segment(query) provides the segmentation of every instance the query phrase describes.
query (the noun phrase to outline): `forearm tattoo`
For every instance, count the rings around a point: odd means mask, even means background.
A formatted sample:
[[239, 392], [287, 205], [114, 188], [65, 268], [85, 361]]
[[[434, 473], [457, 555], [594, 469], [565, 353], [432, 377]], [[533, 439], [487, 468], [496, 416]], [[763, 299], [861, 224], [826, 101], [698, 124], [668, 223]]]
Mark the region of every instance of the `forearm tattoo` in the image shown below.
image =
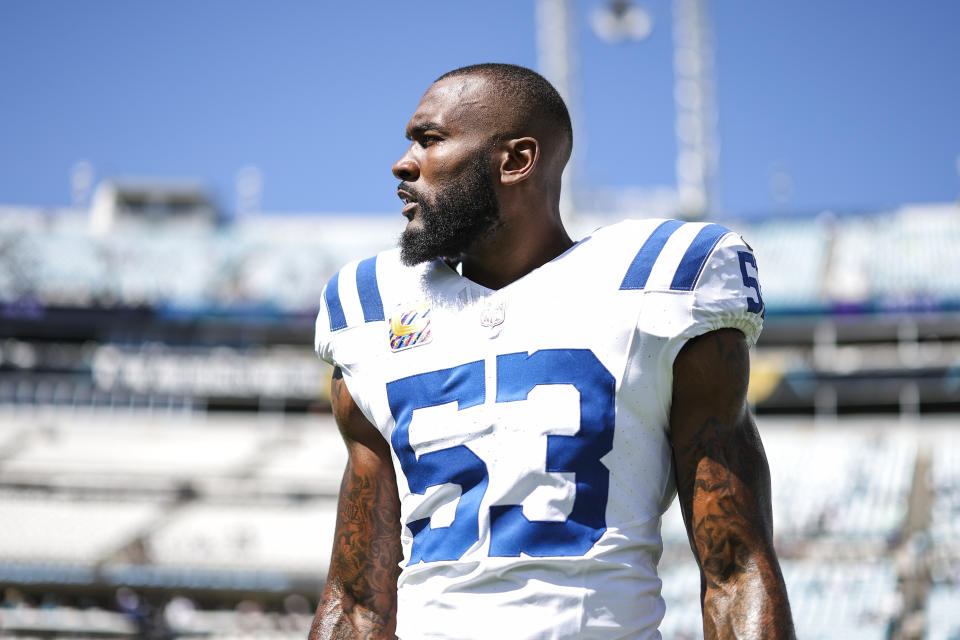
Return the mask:
[[[310, 640], [374, 638], [395, 638], [396, 590], [401, 555], [399, 509], [396, 483], [392, 474], [367, 472], [351, 457], [346, 468], [340, 491], [334, 546], [327, 580], [309, 636]], [[333, 394], [347, 392], [342, 380], [335, 378], [332, 387]]]
[[[793, 638], [793, 630], [785, 588], [773, 548], [769, 469], [756, 428], [737, 393], [729, 394], [736, 401], [700, 417], [698, 425], [676, 450], [678, 491], [693, 550], [701, 569], [705, 638]], [[713, 336], [723, 372], [730, 375], [732, 387], [746, 389], [747, 351], [742, 342], [732, 344]]]

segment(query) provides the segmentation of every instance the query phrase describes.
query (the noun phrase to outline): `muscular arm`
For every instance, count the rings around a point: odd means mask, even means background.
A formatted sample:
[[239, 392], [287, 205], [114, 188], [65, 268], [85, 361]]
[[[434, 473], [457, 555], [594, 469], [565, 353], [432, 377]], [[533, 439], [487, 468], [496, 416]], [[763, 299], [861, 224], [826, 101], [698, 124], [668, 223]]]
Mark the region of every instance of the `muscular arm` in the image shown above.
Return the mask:
[[705, 639], [795, 638], [785, 586], [773, 546], [769, 469], [760, 438], [745, 401], [749, 372], [748, 350], [742, 332], [725, 328], [693, 339], [681, 351], [674, 364], [674, 383], [671, 414], [671, 434], [679, 499], [692, 548], [701, 572], [701, 597]]
[[333, 552], [326, 583], [309, 636], [309, 640], [395, 638], [397, 577], [401, 558], [399, 504], [397, 486], [389, 447], [383, 437], [360, 412], [337, 369], [332, 380], [331, 393], [334, 415], [348, 450], [348, 460], [340, 491]]

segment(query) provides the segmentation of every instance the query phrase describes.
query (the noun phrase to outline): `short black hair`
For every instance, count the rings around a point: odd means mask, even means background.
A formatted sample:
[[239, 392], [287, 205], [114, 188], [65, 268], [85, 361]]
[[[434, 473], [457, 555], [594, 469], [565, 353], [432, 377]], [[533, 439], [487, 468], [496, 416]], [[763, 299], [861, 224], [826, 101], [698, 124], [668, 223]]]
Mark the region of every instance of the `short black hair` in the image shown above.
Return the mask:
[[504, 63], [481, 63], [461, 67], [448, 72], [439, 77], [436, 81], [454, 77], [469, 75], [481, 75], [493, 82], [495, 91], [499, 98], [515, 106], [522, 114], [521, 120], [526, 123], [546, 118], [563, 133], [572, 145], [573, 133], [570, 115], [565, 102], [553, 85], [537, 72], [522, 66]]

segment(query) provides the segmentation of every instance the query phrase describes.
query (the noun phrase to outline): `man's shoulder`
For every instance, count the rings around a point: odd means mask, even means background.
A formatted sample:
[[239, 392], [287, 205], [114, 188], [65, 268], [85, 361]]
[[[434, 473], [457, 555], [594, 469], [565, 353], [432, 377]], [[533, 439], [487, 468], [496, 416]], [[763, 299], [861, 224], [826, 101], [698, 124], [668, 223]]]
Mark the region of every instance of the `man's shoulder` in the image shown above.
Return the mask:
[[721, 251], [725, 246], [734, 244], [749, 250], [738, 234], [725, 226], [713, 222], [680, 220], [662, 218], [628, 219], [598, 228], [587, 237], [593, 245], [592, 258], [604, 261], [619, 271], [620, 290], [667, 291], [678, 293], [695, 291], [705, 272], [718, 261], [727, 261], [727, 251]]
[[665, 219], [623, 221], [600, 229], [593, 236], [606, 239], [597, 247], [607, 255], [620, 255], [611, 248], [617, 243], [630, 258], [627, 266], [617, 265], [623, 274], [619, 283], [620, 292], [640, 302], [649, 313], [641, 313], [640, 327], [652, 335], [690, 337], [714, 329], [728, 327], [741, 329], [752, 346], [761, 329], [764, 311], [756, 260], [750, 247], [736, 231], [715, 222]]
[[318, 329], [325, 328], [332, 333], [374, 322], [385, 320], [385, 307], [389, 304], [387, 292], [403, 287], [405, 283], [418, 282], [424, 270], [423, 265], [408, 267], [401, 262], [399, 249], [389, 249], [369, 257], [348, 262], [332, 275], [323, 289]]
[[[439, 259], [410, 266], [402, 262], [398, 248], [383, 251], [374, 256], [352, 261], [346, 264], [330, 277], [323, 290], [317, 329], [326, 329], [333, 333], [374, 322], [388, 320], [391, 311], [399, 304], [409, 303], [435, 297], [437, 291], [446, 291], [450, 288], [452, 279], [459, 279], [455, 271]], [[326, 319], [325, 327], [320, 324], [319, 319]]]

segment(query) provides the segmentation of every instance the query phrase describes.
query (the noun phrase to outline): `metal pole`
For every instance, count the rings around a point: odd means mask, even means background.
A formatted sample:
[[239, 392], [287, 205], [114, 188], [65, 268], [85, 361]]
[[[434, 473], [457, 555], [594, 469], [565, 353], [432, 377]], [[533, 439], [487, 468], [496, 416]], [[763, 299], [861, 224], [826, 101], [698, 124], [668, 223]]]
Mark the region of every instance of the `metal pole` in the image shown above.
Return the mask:
[[572, 34], [572, 8], [569, 0], [537, 0], [536, 7], [537, 51], [538, 71], [553, 84], [565, 101], [571, 117], [575, 135], [573, 152], [563, 174], [563, 189], [560, 202], [560, 210], [565, 223], [569, 223], [576, 214], [576, 191], [578, 180], [578, 148], [583, 148], [583, 130], [579, 127], [578, 106], [576, 91], [576, 59], [574, 41]]
[[677, 151], [676, 168], [678, 192], [681, 214], [693, 219], [716, 215], [716, 178], [718, 158], [715, 130], [717, 125], [714, 84], [714, 57], [709, 19], [705, 0], [673, 0], [674, 62]]

